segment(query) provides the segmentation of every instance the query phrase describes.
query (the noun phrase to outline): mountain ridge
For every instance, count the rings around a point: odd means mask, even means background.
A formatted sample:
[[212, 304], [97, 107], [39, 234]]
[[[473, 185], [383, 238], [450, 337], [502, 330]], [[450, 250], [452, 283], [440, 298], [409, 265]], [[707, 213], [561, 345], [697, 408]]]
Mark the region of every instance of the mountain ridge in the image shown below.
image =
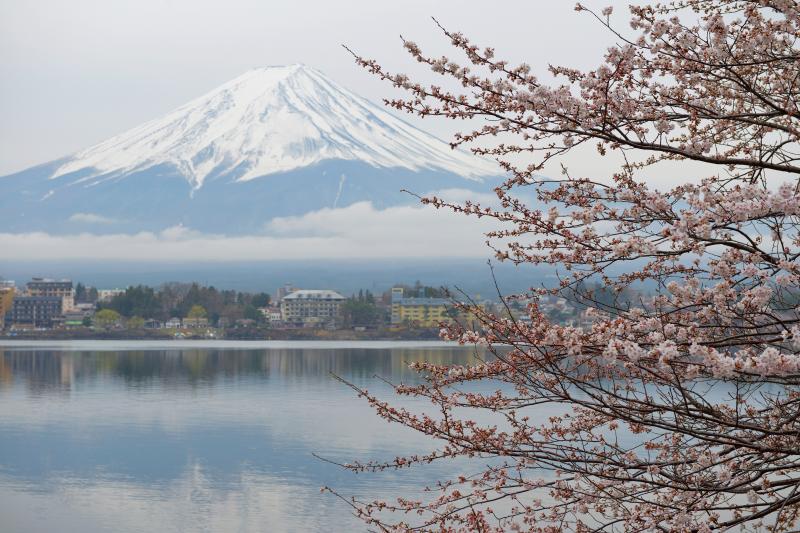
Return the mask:
[[90, 171], [78, 182], [85, 183], [102, 176], [107, 179], [160, 164], [170, 164], [196, 188], [201, 187], [207, 178], [225, 176], [234, 181], [246, 181], [307, 166], [326, 160], [358, 160], [379, 168], [404, 168], [416, 171], [424, 169], [447, 171], [472, 180], [489, 174], [491, 168], [485, 161], [460, 151], [451, 149], [447, 143], [410, 125], [377, 106], [333, 82], [313, 68], [298, 64], [253, 69], [159, 118], [152, 120], [79, 152], [60, 165], [51, 178], [56, 179], [81, 171]]
[[424, 193], [453, 187], [485, 192], [500, 170], [494, 163], [451, 148], [448, 144], [416, 128], [303, 65], [255, 68], [161, 117], [145, 123], [77, 153], [0, 178], [0, 226], [7, 232], [43, 231], [56, 234], [155, 231], [178, 225], [202, 231], [231, 234], [259, 233], [267, 221], [278, 216], [296, 216], [324, 208], [337, 208], [368, 200], [378, 209], [417, 201], [400, 189]]

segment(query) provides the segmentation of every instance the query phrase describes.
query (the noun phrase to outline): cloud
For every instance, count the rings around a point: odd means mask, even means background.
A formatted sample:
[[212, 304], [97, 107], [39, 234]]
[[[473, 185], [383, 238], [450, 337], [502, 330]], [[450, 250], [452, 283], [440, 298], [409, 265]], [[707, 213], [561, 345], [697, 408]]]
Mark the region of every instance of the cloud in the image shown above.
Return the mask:
[[268, 223], [262, 235], [229, 236], [201, 233], [179, 225], [160, 232], [142, 232], [135, 234], [105, 234], [84, 233], [69, 235], [54, 235], [40, 232], [19, 234], [0, 233], [0, 247], [6, 260], [84, 260], [88, 259], [133, 261], [174, 260], [219, 261], [348, 258], [467, 257], [488, 257], [492, 252], [485, 245], [484, 233], [495, 226], [492, 221], [457, 214], [424, 206], [403, 206], [378, 210], [368, 201], [336, 209], [323, 209], [300, 216], [277, 218]]
[[77, 222], [95, 224], [108, 224], [116, 222], [114, 219], [100, 215], [95, 214], [91, 213], [75, 213], [67, 219], [71, 222]]

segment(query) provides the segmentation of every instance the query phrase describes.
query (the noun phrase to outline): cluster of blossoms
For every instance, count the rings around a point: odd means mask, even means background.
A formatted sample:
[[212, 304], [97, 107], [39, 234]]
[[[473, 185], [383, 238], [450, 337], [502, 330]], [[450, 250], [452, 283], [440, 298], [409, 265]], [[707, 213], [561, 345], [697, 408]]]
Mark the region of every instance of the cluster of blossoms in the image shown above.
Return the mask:
[[[603, 65], [590, 72], [551, 66], [561, 85], [549, 86], [538, 81], [527, 65], [512, 66], [458, 33], [442, 30], [466, 61], [427, 57], [416, 43], [405, 41], [405, 48], [420, 64], [465, 90], [450, 92], [443, 83], [424, 85], [388, 71], [374, 61], [357, 57], [359, 64], [410, 94], [387, 104], [414, 114], [462, 119], [491, 118], [472, 131], [457, 135], [453, 144], [496, 159], [509, 177], [497, 190], [500, 209], [427, 198], [425, 204], [497, 220], [501, 228], [486, 235], [499, 261], [553, 266], [560, 274], [558, 285], [530, 290], [527, 321], [509, 313], [490, 314], [478, 307], [468, 309], [480, 320], [480, 328], [447, 327], [443, 338], [486, 348], [493, 355], [468, 366], [452, 367], [415, 363], [425, 382], [395, 387], [398, 394], [426, 398], [434, 405], [431, 414], [415, 414], [360, 390], [380, 415], [437, 439], [438, 447], [431, 454], [349, 465], [354, 471], [396, 468], [454, 457], [480, 458], [481, 472], [441, 482], [428, 499], [387, 501], [348, 500], [360, 517], [379, 530], [502, 531], [659, 531], [796, 530], [800, 523], [800, 4], [791, 0], [684, 0], [666, 4], [630, 7], [633, 38], [614, 29], [610, 7], [598, 14], [578, 5], [614, 33], [621, 42], [607, 51]], [[600, 157], [619, 152], [625, 160], [613, 177], [538, 176], [544, 165], [585, 144], [596, 145]], [[708, 173], [662, 192], [647, 184], [652, 168], [689, 160]], [[560, 295], [589, 310], [580, 326], [551, 323], [535, 301], [546, 294]], [[522, 202], [516, 190], [535, 191], [536, 202]], [[615, 297], [601, 299], [590, 283], [599, 283]], [[638, 288], [639, 301], [623, 297]], [[526, 153], [534, 163], [519, 165]]]

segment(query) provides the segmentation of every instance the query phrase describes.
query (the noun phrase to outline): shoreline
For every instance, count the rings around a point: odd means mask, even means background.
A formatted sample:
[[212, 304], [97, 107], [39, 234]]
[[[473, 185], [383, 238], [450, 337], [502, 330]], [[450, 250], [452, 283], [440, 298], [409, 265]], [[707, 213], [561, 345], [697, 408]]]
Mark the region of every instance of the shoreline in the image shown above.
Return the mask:
[[265, 340], [258, 341], [234, 340], [193, 340], [179, 339], [166, 341], [154, 340], [52, 340], [12, 340], [0, 338], [0, 353], [4, 350], [11, 352], [20, 352], [44, 350], [55, 350], [79, 352], [92, 351], [110, 352], [151, 351], [200, 349], [243, 350], [265, 349], [270, 350], [324, 350], [339, 349], [372, 350], [403, 349], [447, 350], [467, 348], [452, 342], [425, 340], [360, 340], [356, 341], [334, 340], [325, 341], [315, 340], [291, 340], [287, 341]]
[[183, 330], [178, 336], [173, 332], [140, 330], [136, 331], [122, 330], [98, 331], [74, 330], [22, 331], [12, 335], [6, 333], [0, 334], [0, 345], [10, 342], [75, 341], [151, 341], [162, 342], [201, 341], [259, 342], [270, 341], [334, 341], [347, 342], [380, 341], [440, 342], [438, 329], [389, 331], [383, 330], [360, 331], [342, 330], [243, 330], [224, 330], [213, 336], [202, 333]]

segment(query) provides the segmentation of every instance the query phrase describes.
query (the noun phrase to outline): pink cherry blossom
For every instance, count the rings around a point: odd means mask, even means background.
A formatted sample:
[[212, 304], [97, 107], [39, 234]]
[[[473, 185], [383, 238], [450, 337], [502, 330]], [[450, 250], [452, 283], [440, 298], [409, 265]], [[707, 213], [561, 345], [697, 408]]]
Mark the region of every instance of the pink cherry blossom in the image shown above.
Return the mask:
[[[468, 127], [451, 144], [496, 160], [508, 179], [495, 190], [501, 208], [451, 203], [433, 196], [422, 200], [427, 205], [498, 222], [485, 237], [496, 259], [520, 265], [546, 265], [558, 272], [557, 282], [503, 300], [528, 302], [525, 318], [505, 305], [494, 313], [476, 305], [457, 304], [478, 323], [442, 327], [442, 338], [477, 347], [475, 364], [451, 366], [417, 362], [410, 366], [422, 376], [421, 384], [395, 386], [396, 394], [425, 400], [426, 410], [409, 410], [351, 385], [383, 418], [432, 437], [432, 451], [415, 456], [348, 464], [356, 472], [418, 467], [458, 457], [472, 462], [463, 476], [447, 479], [413, 497], [392, 499], [345, 498], [357, 515], [376, 531], [405, 531], [791, 531], [800, 528], [800, 52], [800, 4], [792, 0], [685, 0], [630, 7], [630, 29], [612, 27], [610, 7], [598, 13], [580, 4], [575, 9], [614, 32], [618, 44], [608, 49], [600, 66], [587, 72], [559, 66], [548, 67], [557, 81], [546, 85], [528, 67], [497, 59], [494, 49], [478, 46], [462, 34], [441, 28], [463, 61], [426, 55], [419, 44], [404, 40], [406, 51], [436, 79], [426, 84], [357, 55], [358, 63], [407, 95], [386, 102], [395, 109], [425, 117], [446, 117]], [[620, 153], [625, 163], [611, 176], [541, 175], [543, 168], [584, 145], [597, 148], [597, 158]], [[700, 173], [659, 190], [650, 177], [655, 167], [689, 161]], [[542, 299], [557, 296], [586, 312], [570, 323], [556, 321], [542, 311]], [[522, 201], [519, 190], [535, 193], [534, 202]]]

